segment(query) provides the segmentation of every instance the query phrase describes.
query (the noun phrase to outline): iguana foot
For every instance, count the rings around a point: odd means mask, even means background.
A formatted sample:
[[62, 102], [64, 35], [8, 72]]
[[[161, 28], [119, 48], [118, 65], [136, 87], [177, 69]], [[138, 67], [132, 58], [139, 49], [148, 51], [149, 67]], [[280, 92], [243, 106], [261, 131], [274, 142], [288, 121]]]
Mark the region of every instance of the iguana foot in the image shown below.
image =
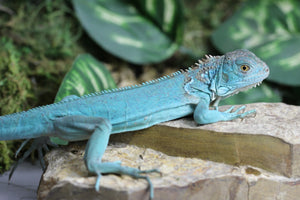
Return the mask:
[[[230, 112], [236, 107], [234, 106], [233, 106], [227, 110], [222, 113], [227, 113], [229, 114], [225, 117], [228, 117], [228, 119], [232, 119], [243, 118], [248, 115], [253, 113], [257, 113], [256, 112], [255, 110], [251, 110], [246, 112], [244, 112], [246, 108], [245, 104], [244, 106], [242, 106], [233, 112]], [[243, 112], [240, 112], [241, 111]]]
[[227, 110], [222, 112], [218, 110], [217, 106], [213, 107], [216, 109], [210, 111], [209, 107], [209, 103], [208, 99], [202, 99], [198, 105], [197, 105], [195, 110], [194, 113], [194, 120], [199, 124], [207, 124], [216, 122], [221, 121], [227, 121], [239, 118], [243, 118], [248, 115], [257, 112], [254, 110], [252, 110], [244, 112], [246, 107], [247, 106], [242, 106], [237, 109], [234, 111], [232, 110], [236, 107], [233, 106]]
[[141, 170], [134, 168], [123, 166], [121, 166], [121, 163], [122, 162], [118, 161], [116, 162], [96, 163], [88, 163], [88, 165], [89, 171], [94, 173], [98, 175], [98, 177], [96, 181], [95, 188], [98, 192], [99, 191], [100, 185], [100, 180], [102, 176], [102, 174], [113, 174], [128, 175], [134, 178], [140, 179], [144, 179], [148, 182], [149, 186], [150, 195], [150, 199], [153, 199], [154, 195], [154, 188], [152, 183], [149, 177], [142, 174], [155, 173], [159, 173], [161, 174], [159, 170], [155, 169], [147, 170]]
[[[57, 145], [51, 142], [49, 138], [49, 137], [44, 136], [46, 137], [43, 137], [35, 138], [32, 143], [29, 149], [26, 151], [25, 152], [21, 158], [17, 160], [17, 161], [13, 166], [11, 171], [9, 175], [9, 181], [18, 165], [24, 161], [24, 160], [30, 156], [30, 154], [36, 150], [37, 150], [38, 154], [38, 156], [42, 169], [45, 170], [45, 163], [43, 157], [43, 150], [46, 152], [50, 151], [49, 150], [48, 145], [50, 146], [57, 147]], [[21, 145], [16, 152], [15, 157], [17, 157], [20, 152], [30, 139], [26, 139]]]

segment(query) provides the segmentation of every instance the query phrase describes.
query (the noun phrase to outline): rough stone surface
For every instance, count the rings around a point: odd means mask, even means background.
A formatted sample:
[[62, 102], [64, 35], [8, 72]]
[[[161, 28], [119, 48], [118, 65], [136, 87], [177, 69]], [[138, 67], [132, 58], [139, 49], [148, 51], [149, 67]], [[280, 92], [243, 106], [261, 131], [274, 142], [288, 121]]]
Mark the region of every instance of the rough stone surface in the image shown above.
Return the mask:
[[[103, 158], [104, 162], [121, 160], [123, 165], [145, 169], [157, 168], [162, 172], [162, 176], [155, 174], [149, 175], [155, 188], [155, 200], [161, 200], [165, 199], [180, 200], [185, 199], [198, 200], [201, 196], [201, 200], [209, 200], [246, 199], [250, 200], [265, 199], [297, 199], [300, 194], [300, 189], [299, 180], [276, 175], [272, 174], [260, 169], [247, 166], [238, 167], [194, 158], [185, 158], [168, 156], [160, 152], [149, 149], [140, 148], [133, 145], [116, 144], [109, 146]], [[149, 200], [149, 193], [146, 181], [134, 179], [128, 176], [106, 175], [102, 177], [100, 185], [100, 192], [95, 192], [94, 187], [96, 177], [88, 174], [82, 159], [84, 151], [84, 144], [77, 147], [71, 146], [67, 148], [55, 150], [48, 154], [46, 157], [48, 164], [47, 170], [44, 174], [39, 188], [38, 195], [38, 199], [55, 200], [62, 199], [66, 200], [70, 199], [75, 200], [90, 199]]]
[[300, 107], [287, 105], [282, 103], [269, 104], [265, 103], [247, 104], [247, 110], [256, 109], [257, 113], [256, 116], [250, 116], [246, 118], [226, 122], [222, 122], [200, 126], [195, 123], [192, 118], [186, 118], [163, 123], [144, 130], [128, 133], [112, 135], [111, 140], [154, 149], [173, 156], [192, 157], [235, 165], [250, 165], [261, 168], [282, 175], [290, 177], [300, 177]]
[[[300, 142], [300, 107], [290, 106], [281, 103], [275, 104], [267, 104], [261, 103], [248, 105], [247, 110], [254, 109], [258, 110], [256, 115], [242, 120], [238, 119], [230, 122], [223, 122], [202, 126], [195, 124], [192, 119], [187, 118], [159, 124], [151, 128], [135, 132], [113, 135], [110, 140], [115, 145], [110, 145], [104, 154], [103, 162], [122, 160], [123, 165], [139, 168], [143, 170], [157, 168], [162, 172], [162, 176], [155, 174], [149, 174], [155, 188], [155, 199], [218, 199], [287, 199], [298, 199], [300, 192], [300, 152], [299, 148]], [[41, 182], [38, 193], [39, 199], [105, 199], [138, 200], [149, 199], [149, 193], [146, 180], [137, 180], [127, 176], [107, 175], [102, 177], [100, 193], [94, 190], [95, 176], [88, 174], [82, 159], [85, 143], [80, 144], [73, 144], [65, 148], [52, 151], [46, 158], [49, 164]], [[213, 161], [204, 161], [199, 158], [207, 160]]]

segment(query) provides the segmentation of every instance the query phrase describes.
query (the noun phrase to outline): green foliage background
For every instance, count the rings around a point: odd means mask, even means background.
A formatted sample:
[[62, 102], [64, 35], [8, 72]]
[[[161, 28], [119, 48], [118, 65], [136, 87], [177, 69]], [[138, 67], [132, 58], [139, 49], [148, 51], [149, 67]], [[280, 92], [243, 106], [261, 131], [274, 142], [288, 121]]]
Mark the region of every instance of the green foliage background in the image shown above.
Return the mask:
[[270, 80], [282, 84], [294, 86], [300, 86], [300, 81], [299, 77], [300, 71], [300, 9], [300, 1], [288, 0], [282, 1], [265, 1], [253, 0], [245, 2], [242, 7], [215, 31], [212, 36], [212, 41], [217, 48], [223, 52], [228, 52], [240, 48], [245, 48], [250, 50], [263, 59], [269, 65], [271, 74], [268, 78]]
[[123, 59], [137, 64], [141, 64], [159, 62], [171, 56], [177, 50], [182, 39], [182, 15], [183, 11], [180, 0], [134, 0], [128, 1], [112, 0], [108, 1], [104, 0], [72, 0], [75, 11], [82, 25], [94, 41], [107, 51]]

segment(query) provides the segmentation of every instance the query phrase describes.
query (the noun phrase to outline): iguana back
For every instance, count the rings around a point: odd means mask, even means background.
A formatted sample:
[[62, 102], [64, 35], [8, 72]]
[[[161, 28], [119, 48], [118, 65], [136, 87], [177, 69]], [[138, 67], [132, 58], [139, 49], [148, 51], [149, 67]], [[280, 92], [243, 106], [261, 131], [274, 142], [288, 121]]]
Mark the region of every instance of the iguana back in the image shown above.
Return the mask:
[[[135, 86], [128, 87], [86, 95], [82, 97], [69, 97], [58, 103], [48, 105], [32, 109], [28, 111], [0, 117], [0, 139], [3, 140], [30, 138], [56, 134], [53, 125], [52, 121], [58, 118], [69, 116], [83, 116], [100, 117], [109, 120], [112, 125], [112, 133], [116, 133], [142, 129], [158, 123], [182, 117], [193, 113], [196, 106], [202, 98], [209, 104], [214, 101], [218, 102], [221, 99], [236, 93], [246, 88], [255, 86], [268, 76], [269, 70], [265, 63], [263, 62], [252, 53], [246, 50], [238, 50], [222, 56], [209, 56], [195, 64], [195, 66], [184, 71], [179, 71], [169, 76], [164, 77]], [[242, 66], [250, 67], [243, 72]]]

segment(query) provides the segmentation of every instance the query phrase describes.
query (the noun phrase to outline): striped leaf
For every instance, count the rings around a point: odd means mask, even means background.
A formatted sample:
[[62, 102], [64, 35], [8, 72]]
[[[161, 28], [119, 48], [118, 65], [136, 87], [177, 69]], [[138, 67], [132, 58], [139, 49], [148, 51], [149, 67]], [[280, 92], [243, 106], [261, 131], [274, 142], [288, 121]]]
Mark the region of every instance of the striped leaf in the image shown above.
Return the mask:
[[104, 65], [88, 54], [82, 54], [77, 57], [73, 64], [71, 69], [66, 75], [59, 89], [55, 99], [55, 102], [61, 101], [64, 97], [71, 95], [75, 95], [80, 96], [91, 93], [101, 91], [107, 89], [111, 89], [116, 87], [116, 85], [108, 70], [106, 69]]
[[270, 1], [248, 0], [241, 9], [237, 11], [234, 15], [219, 27], [213, 34], [212, 39], [214, 44], [220, 51], [225, 52], [240, 48], [245, 48], [251, 50], [265, 61], [269, 65], [271, 74], [270, 73], [269, 79], [275, 82], [288, 85], [296, 86], [300, 86], [300, 81], [299, 77], [300, 73], [300, 11], [300, 1], [296, 0], [282, 0]]
[[131, 2], [135, 5], [139, 12], [142, 13], [160, 29], [173, 41], [179, 44], [182, 42], [183, 36], [183, 25], [182, 18], [183, 12], [182, 14], [183, 6], [180, 0], [132, 0]]
[[[61, 101], [64, 98], [71, 95], [81, 96], [87, 94], [104, 90], [109, 89], [115, 88], [116, 85], [108, 70], [106, 69], [104, 65], [88, 54], [82, 54], [77, 57], [74, 62], [70, 70], [66, 75], [59, 89], [55, 99], [55, 102]], [[68, 144], [68, 141], [65, 141], [57, 137], [50, 137], [51, 141], [57, 144], [65, 145]]]
[[138, 64], [152, 63], [161, 61], [171, 56], [177, 50], [182, 39], [183, 28], [182, 25], [182, 8], [180, 4], [180, 0], [135, 0], [131, 1], [127, 0], [91, 0], [87, 1], [83, 0], [72, 0], [78, 18], [85, 29], [90, 36], [96, 43], [109, 52], [127, 61]]

